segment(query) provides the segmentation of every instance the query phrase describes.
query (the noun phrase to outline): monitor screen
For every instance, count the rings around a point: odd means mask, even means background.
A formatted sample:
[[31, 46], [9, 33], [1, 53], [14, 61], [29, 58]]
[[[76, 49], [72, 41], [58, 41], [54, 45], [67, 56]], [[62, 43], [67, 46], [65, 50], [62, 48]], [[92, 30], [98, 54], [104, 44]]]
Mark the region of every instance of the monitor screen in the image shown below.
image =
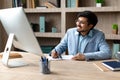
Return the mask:
[[43, 55], [42, 52], [42, 51], [38, 42], [36, 38], [29, 22], [27, 18], [23, 8], [21, 7], [14, 7], [16, 8], [12, 8], [2, 9], [0, 11], [0, 20], [4, 28], [8, 35], [11, 33], [14, 33], [15, 37], [13, 43], [14, 47], [15, 47], [22, 50], [32, 53], [39, 55]]

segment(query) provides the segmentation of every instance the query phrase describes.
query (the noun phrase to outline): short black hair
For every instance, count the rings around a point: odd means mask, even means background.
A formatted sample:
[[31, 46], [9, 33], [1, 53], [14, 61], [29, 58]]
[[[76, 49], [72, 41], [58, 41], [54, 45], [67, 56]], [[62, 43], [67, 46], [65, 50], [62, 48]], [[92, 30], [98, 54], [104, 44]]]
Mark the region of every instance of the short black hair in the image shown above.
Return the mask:
[[97, 16], [96, 15], [96, 14], [91, 11], [82, 11], [84, 12], [80, 12], [77, 17], [77, 18], [82, 17], [86, 17], [88, 19], [88, 23], [91, 24], [93, 24], [93, 27], [97, 24], [98, 20]]

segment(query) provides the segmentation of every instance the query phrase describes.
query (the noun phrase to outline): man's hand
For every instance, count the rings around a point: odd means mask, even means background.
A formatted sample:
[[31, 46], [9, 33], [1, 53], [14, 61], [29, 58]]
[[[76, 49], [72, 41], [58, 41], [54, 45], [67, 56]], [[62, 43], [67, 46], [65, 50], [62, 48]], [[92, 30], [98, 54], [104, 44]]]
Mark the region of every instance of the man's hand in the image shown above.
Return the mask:
[[72, 58], [73, 60], [84, 61], [85, 59], [85, 55], [78, 53]]
[[58, 58], [58, 53], [54, 50], [51, 51], [51, 56], [54, 58]]

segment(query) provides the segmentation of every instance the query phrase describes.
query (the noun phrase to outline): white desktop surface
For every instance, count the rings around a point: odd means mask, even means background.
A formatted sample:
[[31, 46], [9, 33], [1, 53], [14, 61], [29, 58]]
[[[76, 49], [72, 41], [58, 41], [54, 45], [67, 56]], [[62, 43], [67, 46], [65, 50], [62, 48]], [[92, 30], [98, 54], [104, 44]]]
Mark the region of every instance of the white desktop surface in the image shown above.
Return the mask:
[[115, 72], [111, 71], [108, 71], [104, 72], [99, 70], [93, 63], [95, 61], [90, 62], [82, 61], [64, 60], [56, 61], [52, 61], [50, 62], [50, 66], [51, 74], [42, 74], [41, 72], [41, 68], [39, 64], [40, 56], [34, 55], [35, 54], [25, 53], [21, 53], [23, 57], [23, 60], [29, 64], [28, 66], [13, 68], [9, 68], [5, 67], [0, 61], [0, 80], [120, 80], [120, 71]]

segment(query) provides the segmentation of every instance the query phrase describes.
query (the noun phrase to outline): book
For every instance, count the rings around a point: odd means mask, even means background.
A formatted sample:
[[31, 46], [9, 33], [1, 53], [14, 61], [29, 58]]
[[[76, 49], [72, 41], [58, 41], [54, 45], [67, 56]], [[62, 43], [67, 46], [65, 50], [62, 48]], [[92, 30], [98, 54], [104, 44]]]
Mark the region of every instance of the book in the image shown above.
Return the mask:
[[48, 8], [57, 8], [57, 6], [56, 6], [52, 3], [47, 1], [43, 4]]
[[112, 58], [116, 58], [116, 55], [117, 53], [120, 49], [120, 44], [118, 43], [113, 43], [113, 49], [112, 54]]
[[55, 6], [59, 8], [60, 6], [60, 1], [62, 0], [39, 0], [39, 6], [46, 6], [44, 4], [45, 2], [49, 2], [53, 4]]
[[40, 16], [39, 20], [40, 32], [45, 32], [45, 16]]
[[57, 31], [56, 27], [52, 27], [52, 33], [56, 33]]
[[118, 61], [105, 61], [101, 63], [108, 68], [113, 71], [120, 70], [120, 62]]
[[70, 8], [71, 6], [71, 0], [67, 0], [67, 7]]
[[13, 0], [13, 4], [12, 2], [13, 6], [14, 7], [19, 7], [23, 6], [23, 1], [21, 0]]
[[78, 7], [78, 0], [71, 0], [71, 8]]
[[31, 3], [31, 8], [35, 8], [35, 0], [32, 0]]
[[67, 0], [67, 7], [70, 8], [78, 7], [79, 1], [80, 0]]
[[57, 0], [57, 7], [60, 8], [61, 6], [61, 0]]
[[29, 8], [37, 8], [35, 7], [39, 6], [39, 0], [27, 0], [28, 5], [26, 6]]
[[32, 8], [32, 0], [27, 0], [27, 5], [28, 3], [27, 8]]
[[18, 5], [17, 0], [12, 0], [13, 2], [12, 1], [13, 7], [17, 7]]

